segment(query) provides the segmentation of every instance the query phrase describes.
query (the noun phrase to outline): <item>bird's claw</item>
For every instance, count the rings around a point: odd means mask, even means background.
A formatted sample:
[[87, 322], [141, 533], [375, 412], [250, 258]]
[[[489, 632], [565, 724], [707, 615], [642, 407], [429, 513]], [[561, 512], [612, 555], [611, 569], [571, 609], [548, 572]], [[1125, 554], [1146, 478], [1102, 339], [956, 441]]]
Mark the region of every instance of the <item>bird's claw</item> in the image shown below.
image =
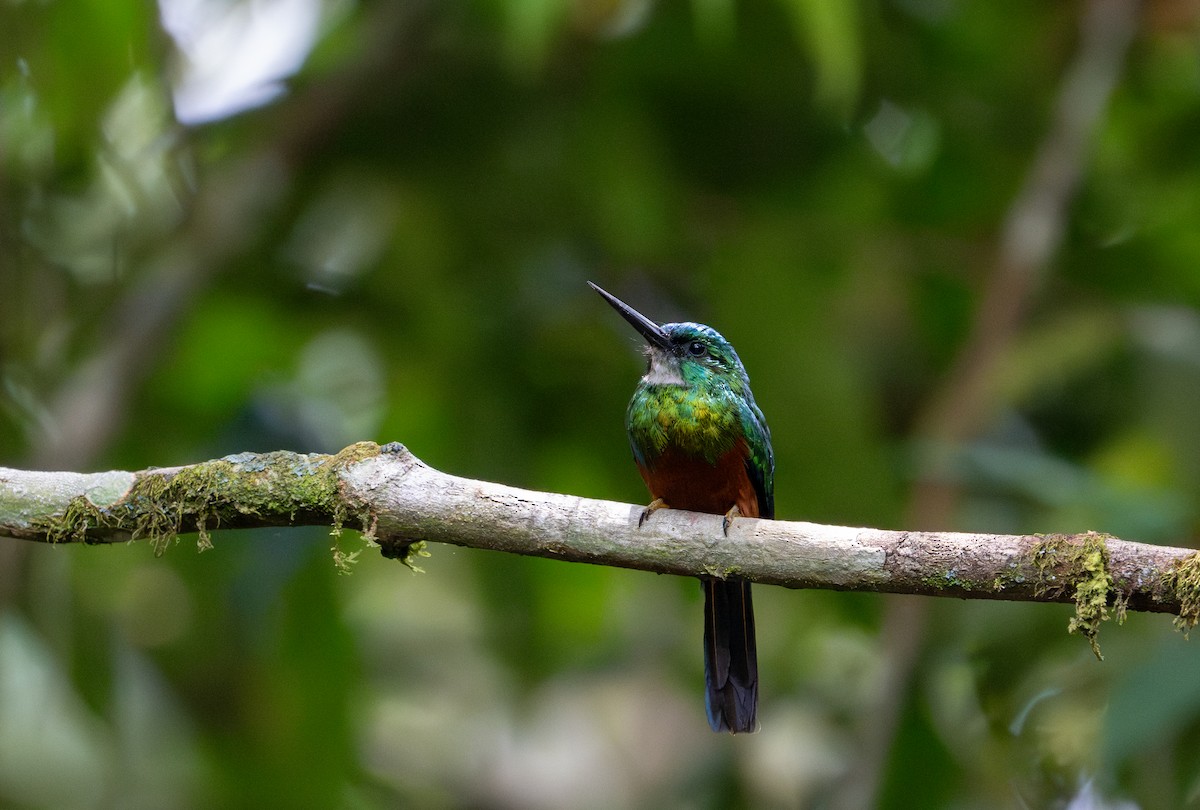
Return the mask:
[[722, 524], [723, 534], [728, 537], [728, 532], [734, 518], [741, 517], [742, 513], [737, 505], [735, 505], [723, 516]]
[[642, 512], [639, 518], [638, 524], [639, 528], [643, 525], [646, 520], [655, 512], [663, 508], [667, 508], [667, 505], [662, 498], [655, 498]]

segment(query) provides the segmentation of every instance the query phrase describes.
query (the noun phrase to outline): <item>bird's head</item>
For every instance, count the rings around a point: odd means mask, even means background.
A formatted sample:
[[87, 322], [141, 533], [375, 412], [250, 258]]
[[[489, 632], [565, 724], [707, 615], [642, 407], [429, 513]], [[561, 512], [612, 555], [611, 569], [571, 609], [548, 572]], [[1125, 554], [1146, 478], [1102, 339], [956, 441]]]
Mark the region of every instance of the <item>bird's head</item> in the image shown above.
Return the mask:
[[695, 386], [725, 385], [739, 395], [748, 389], [748, 380], [741, 362], [732, 346], [720, 333], [708, 326], [690, 322], [657, 324], [593, 283], [588, 284], [598, 293], [640, 333], [647, 343], [648, 368], [644, 380], [647, 384]]

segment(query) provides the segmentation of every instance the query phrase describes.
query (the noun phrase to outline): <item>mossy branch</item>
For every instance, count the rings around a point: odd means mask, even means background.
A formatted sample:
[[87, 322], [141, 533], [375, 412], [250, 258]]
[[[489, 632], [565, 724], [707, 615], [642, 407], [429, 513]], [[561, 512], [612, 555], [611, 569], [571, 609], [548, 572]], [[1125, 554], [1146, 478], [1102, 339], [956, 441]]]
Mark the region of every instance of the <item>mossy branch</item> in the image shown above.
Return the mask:
[[[196, 533], [201, 550], [210, 546], [212, 530], [260, 526], [329, 525], [336, 535], [345, 523], [380, 544], [385, 555], [412, 562], [414, 544], [425, 541], [679, 575], [738, 577], [786, 587], [885, 592], [966, 598], [1075, 603], [1076, 613], [1069, 626], [1093, 643], [1101, 623], [1128, 610], [1174, 613], [1179, 627], [1187, 631], [1200, 620], [1200, 557], [1192, 550], [1135, 543], [1091, 532], [1074, 535], [1029, 536], [897, 531], [739, 518], [723, 537], [720, 516], [663, 509], [639, 529], [642, 506], [525, 490], [449, 475], [430, 468], [398, 444], [359, 443], [331, 456], [288, 453], [242, 454], [178, 468], [90, 474], [30, 472], [0, 468], [0, 535], [49, 543], [107, 543], [146, 538], [160, 552], [181, 533]], [[335, 546], [335, 558], [342, 567], [353, 558]]]

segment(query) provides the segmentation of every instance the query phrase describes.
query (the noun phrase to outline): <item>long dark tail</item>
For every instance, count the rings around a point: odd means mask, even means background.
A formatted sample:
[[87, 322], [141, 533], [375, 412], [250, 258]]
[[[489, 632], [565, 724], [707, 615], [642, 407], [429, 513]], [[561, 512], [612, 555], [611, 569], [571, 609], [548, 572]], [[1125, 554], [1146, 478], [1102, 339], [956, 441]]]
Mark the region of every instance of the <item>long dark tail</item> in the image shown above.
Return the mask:
[[705, 663], [706, 705], [709, 722], [713, 730], [739, 733], [755, 731], [758, 693], [758, 676], [754, 622], [750, 583], [735, 579], [707, 579], [702, 581], [705, 591]]

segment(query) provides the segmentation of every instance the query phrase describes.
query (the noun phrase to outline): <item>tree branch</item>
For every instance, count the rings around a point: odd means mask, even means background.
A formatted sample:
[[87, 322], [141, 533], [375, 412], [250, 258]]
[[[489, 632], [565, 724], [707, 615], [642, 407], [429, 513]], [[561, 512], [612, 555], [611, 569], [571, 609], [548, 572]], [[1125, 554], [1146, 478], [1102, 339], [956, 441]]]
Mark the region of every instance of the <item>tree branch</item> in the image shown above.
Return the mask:
[[1191, 550], [1130, 542], [1100, 534], [1010, 536], [973, 533], [898, 531], [743, 518], [735, 520], [725, 538], [719, 516], [664, 509], [639, 528], [641, 506], [522, 489], [449, 475], [425, 465], [400, 444], [358, 443], [334, 455], [288, 453], [242, 454], [178, 468], [88, 474], [31, 472], [0, 468], [0, 535], [33, 541], [103, 543], [149, 538], [160, 550], [179, 533], [198, 531], [200, 548], [209, 547], [211, 529], [290, 525], [354, 525], [383, 547], [384, 556], [407, 558], [414, 542], [425, 541], [678, 575], [722, 577], [733, 574], [751, 581], [793, 588], [813, 588], [1077, 604], [1071, 628], [1093, 640], [1102, 620], [1128, 610], [1175, 613], [1184, 630], [1195, 625], [1200, 611], [1200, 556]]

